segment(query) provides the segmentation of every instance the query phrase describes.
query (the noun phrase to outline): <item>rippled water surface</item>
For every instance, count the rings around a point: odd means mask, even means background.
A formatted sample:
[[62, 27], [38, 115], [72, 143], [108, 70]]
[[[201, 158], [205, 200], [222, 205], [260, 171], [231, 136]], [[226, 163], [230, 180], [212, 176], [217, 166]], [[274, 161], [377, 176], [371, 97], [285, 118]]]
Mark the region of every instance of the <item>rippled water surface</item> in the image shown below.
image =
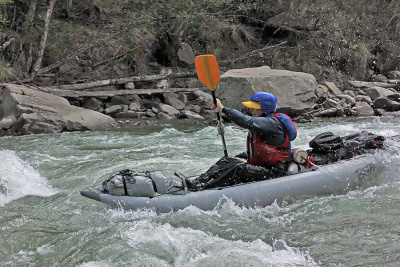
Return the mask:
[[[193, 207], [166, 214], [157, 214], [152, 210], [130, 211], [112, 209], [101, 203], [80, 196], [79, 191], [85, 188], [99, 186], [104, 179], [124, 168], [139, 170], [162, 170], [169, 175], [177, 170], [190, 176], [203, 172], [223, 155], [221, 141], [214, 127], [201, 128], [191, 125], [165, 124], [154, 128], [138, 129], [134, 127], [105, 132], [83, 132], [0, 138], [0, 266], [255, 266], [400, 266], [400, 156], [399, 152], [381, 155], [387, 166], [376, 178], [374, 184], [360, 190], [341, 195], [320, 197], [305, 197], [254, 209], [241, 208], [225, 198], [214, 210], [205, 212]], [[293, 144], [297, 147], [307, 148], [309, 140], [320, 132], [331, 131], [336, 134], [345, 135], [365, 130], [387, 136], [400, 135], [399, 119], [391, 117], [373, 118], [359, 119], [339, 119], [319, 123], [298, 125], [299, 137]], [[246, 131], [227, 125], [226, 138], [229, 155], [233, 155], [245, 150]], [[398, 150], [400, 143], [390, 142], [391, 149]]]

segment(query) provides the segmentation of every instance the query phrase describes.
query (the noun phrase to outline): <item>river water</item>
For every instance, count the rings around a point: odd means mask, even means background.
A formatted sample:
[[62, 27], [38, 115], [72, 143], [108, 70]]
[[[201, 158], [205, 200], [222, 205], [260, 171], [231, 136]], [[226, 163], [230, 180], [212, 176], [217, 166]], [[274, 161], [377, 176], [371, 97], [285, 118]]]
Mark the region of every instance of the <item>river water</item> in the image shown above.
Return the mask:
[[[301, 198], [252, 209], [240, 207], [225, 198], [214, 210], [205, 212], [193, 207], [165, 214], [157, 214], [152, 210], [130, 211], [110, 208], [104, 204], [80, 196], [80, 189], [98, 186], [113, 173], [125, 168], [140, 170], [163, 170], [167, 175], [177, 171], [189, 175], [203, 172], [223, 155], [221, 141], [214, 127], [201, 127], [190, 124], [162, 124], [144, 128], [133, 127], [104, 132], [81, 132], [0, 138], [0, 266], [234, 266], [400, 266], [400, 153], [382, 155], [387, 168], [377, 176], [373, 185], [342, 195]], [[331, 131], [336, 134], [345, 135], [365, 130], [386, 136], [400, 135], [399, 119], [394, 117], [355, 119], [338, 119], [318, 123], [298, 125], [299, 138], [293, 143], [295, 147], [307, 148], [309, 140], [320, 132]], [[226, 126], [226, 138], [229, 155], [233, 155], [245, 150], [246, 131], [233, 126]], [[395, 149], [400, 148], [400, 144], [392, 142], [391, 146]]]

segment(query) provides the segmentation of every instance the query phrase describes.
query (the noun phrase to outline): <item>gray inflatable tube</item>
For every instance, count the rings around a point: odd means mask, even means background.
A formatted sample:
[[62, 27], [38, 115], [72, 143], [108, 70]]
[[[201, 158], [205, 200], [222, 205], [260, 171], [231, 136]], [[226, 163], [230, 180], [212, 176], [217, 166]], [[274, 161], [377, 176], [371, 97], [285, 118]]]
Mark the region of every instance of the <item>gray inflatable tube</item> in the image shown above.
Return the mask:
[[146, 197], [118, 196], [102, 193], [97, 190], [82, 190], [81, 195], [107, 204], [113, 207], [120, 207], [133, 210], [142, 209], [153, 209], [157, 212], [162, 213], [183, 209], [189, 206], [195, 206], [203, 210], [211, 210], [216, 207], [221, 198], [229, 198], [239, 206], [252, 207], [258, 206], [263, 207], [271, 204], [276, 200], [281, 200], [287, 197], [312, 196], [319, 195], [342, 194], [358, 188], [363, 184], [371, 180], [383, 167], [373, 154], [366, 154], [352, 159], [321, 167], [314, 171], [310, 171], [274, 179], [243, 184], [222, 188], [210, 189], [178, 195], [160, 195], [152, 198]]

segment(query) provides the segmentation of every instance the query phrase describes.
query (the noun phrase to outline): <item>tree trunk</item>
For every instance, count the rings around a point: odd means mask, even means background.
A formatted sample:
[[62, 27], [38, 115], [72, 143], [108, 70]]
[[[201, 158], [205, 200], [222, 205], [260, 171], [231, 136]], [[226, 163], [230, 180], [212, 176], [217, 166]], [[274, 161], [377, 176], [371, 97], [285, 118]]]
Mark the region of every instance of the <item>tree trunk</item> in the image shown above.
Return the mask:
[[31, 77], [33, 79], [37, 72], [40, 70], [44, 53], [45, 48], [50, 24], [51, 17], [54, 7], [55, 4], [57, 0], [50, 0], [49, 7], [48, 7], [45, 19], [45, 26], [43, 35], [40, 43], [38, 56], [32, 72]]
[[36, 13], [36, 9], [38, 0], [31, 0], [29, 6], [29, 10], [27, 15], [27, 19], [30, 25], [29, 26], [31, 27]]
[[72, 0], [65, 0], [66, 15], [68, 19], [70, 16], [70, 14], [72, 6]]

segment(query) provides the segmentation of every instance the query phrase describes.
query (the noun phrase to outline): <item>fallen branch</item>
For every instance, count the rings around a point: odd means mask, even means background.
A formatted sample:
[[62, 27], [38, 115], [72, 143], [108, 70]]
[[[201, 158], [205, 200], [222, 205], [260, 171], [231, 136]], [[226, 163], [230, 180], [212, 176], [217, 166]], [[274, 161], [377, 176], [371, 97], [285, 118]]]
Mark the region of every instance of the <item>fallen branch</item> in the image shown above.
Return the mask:
[[92, 88], [101, 87], [112, 85], [116, 85], [125, 84], [131, 82], [140, 82], [155, 81], [164, 79], [169, 78], [177, 78], [194, 77], [196, 73], [192, 72], [177, 72], [179, 73], [174, 73], [167, 75], [155, 75], [141, 76], [137, 76], [122, 78], [103, 80], [96, 81], [92, 82], [77, 84], [58, 86], [60, 87], [47, 87], [53, 89], [58, 89], [76, 91], [80, 91]]
[[73, 59], [74, 59], [81, 54], [90, 49], [93, 48], [102, 43], [117, 36], [117, 34], [115, 34], [110, 36], [105, 39], [102, 39], [94, 43], [87, 46], [84, 46], [78, 49], [64, 58], [53, 64], [47, 67], [40, 69], [37, 74], [42, 74], [50, 72], [55, 69], [59, 67], [65, 63]]
[[277, 29], [275, 32], [275, 33], [280, 30], [284, 30], [295, 34], [299, 36], [304, 35], [305, 35], [311, 30], [306, 30], [300, 31], [302, 30], [297, 30], [291, 27], [265, 21], [251, 17], [243, 15], [225, 15], [225, 17], [240, 17], [248, 19], [262, 24], [267, 27], [275, 28]]

